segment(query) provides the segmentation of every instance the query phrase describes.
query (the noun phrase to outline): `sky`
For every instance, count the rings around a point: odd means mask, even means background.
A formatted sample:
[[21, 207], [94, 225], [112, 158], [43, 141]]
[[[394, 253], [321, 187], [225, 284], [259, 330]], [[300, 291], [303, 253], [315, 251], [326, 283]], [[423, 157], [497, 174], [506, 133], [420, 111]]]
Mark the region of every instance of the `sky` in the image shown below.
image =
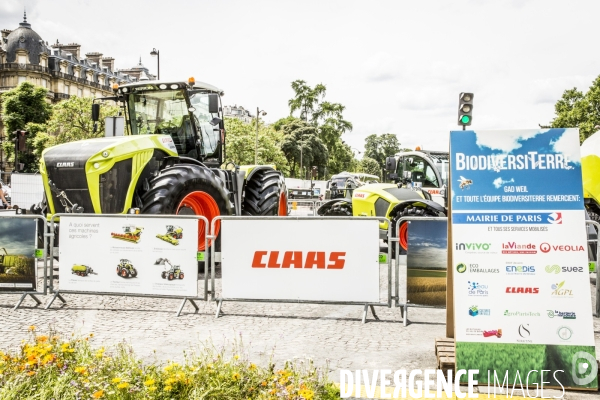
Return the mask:
[[358, 152], [363, 150], [365, 137], [371, 134], [395, 133], [403, 147], [448, 150], [449, 131], [457, 129], [459, 92], [474, 92], [473, 129], [533, 129], [554, 119], [554, 105], [565, 90], [575, 87], [585, 91], [600, 73], [600, 56], [597, 25], [600, 3], [595, 0], [471, 0], [393, 1], [273, 0], [171, 1], [3, 0], [0, 4], [0, 29], [15, 29], [21, 21], [24, 7], [34, 30], [48, 43], [80, 43], [82, 53], [97, 51], [115, 58], [115, 67], [124, 69], [136, 65], [140, 57], [152, 73], [156, 71], [156, 58], [149, 56], [153, 47], [160, 51], [161, 79], [184, 80], [191, 76], [225, 90], [223, 104], [242, 106], [255, 114], [257, 107], [267, 112], [266, 123], [289, 115], [288, 100], [294, 96], [290, 83], [300, 78], [312, 86], [322, 82], [327, 88], [326, 100], [343, 104], [346, 108], [344, 116], [355, 128], [341, 138]]
[[5, 256], [5, 252], [1, 249], [6, 249], [6, 254], [11, 255], [19, 255], [32, 256], [36, 247], [36, 221], [32, 219], [14, 218], [0, 218], [0, 254]]
[[447, 270], [447, 223], [444, 221], [411, 221], [409, 228], [409, 237], [407, 259], [407, 267], [410, 269], [427, 269], [431, 270], [438, 269]]

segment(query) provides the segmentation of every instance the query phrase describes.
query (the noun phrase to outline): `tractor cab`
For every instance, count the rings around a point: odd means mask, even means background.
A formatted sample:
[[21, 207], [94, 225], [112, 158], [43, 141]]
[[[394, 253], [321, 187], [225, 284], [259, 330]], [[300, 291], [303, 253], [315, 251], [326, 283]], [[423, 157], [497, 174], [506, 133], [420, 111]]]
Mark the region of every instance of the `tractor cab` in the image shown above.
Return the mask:
[[449, 156], [447, 152], [440, 152], [419, 150], [399, 153], [393, 157], [389, 157], [386, 161], [386, 168], [390, 174], [389, 177], [395, 182], [408, 187], [420, 187], [432, 195], [434, 201], [444, 206], [446, 205], [445, 199], [445, 191], [448, 184], [449, 164]]
[[[174, 149], [180, 157], [185, 157], [197, 160], [210, 167], [219, 167], [223, 161], [222, 152], [224, 145], [224, 125], [220, 97], [223, 91], [209, 84], [195, 82], [193, 77], [187, 82], [172, 82], [154, 81], [133, 83], [114, 88], [116, 97], [108, 99], [120, 102], [125, 109], [126, 127], [126, 133], [130, 135], [143, 135], [150, 134], [168, 135], [172, 138]], [[98, 119], [99, 113], [93, 110], [94, 121]]]

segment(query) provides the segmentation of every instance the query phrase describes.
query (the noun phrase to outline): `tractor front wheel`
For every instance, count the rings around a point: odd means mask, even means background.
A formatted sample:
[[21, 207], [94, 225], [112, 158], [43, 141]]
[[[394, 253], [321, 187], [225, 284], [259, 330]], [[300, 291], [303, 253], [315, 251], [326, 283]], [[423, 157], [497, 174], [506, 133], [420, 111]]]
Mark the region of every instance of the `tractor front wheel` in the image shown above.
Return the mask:
[[[208, 168], [190, 164], [178, 164], [161, 171], [159, 175], [151, 180], [149, 184], [150, 188], [142, 196], [142, 214], [168, 214], [191, 215], [204, 215], [211, 224], [212, 219], [221, 215], [232, 215], [233, 207], [229, 198], [229, 192], [225, 187], [224, 182]], [[209, 230], [202, 221], [199, 221], [198, 240], [198, 251], [205, 251], [205, 237]], [[220, 237], [216, 241], [216, 250], [219, 251]], [[216, 223], [216, 233], [218, 237], [220, 224]]]
[[270, 168], [262, 168], [253, 173], [250, 178], [246, 183], [242, 214], [252, 216], [288, 216], [286, 189], [284, 177], [280, 172]]
[[122, 269], [121, 274], [121, 275], [123, 278], [127, 278], [128, 277], [128, 273], [126, 269]]
[[131, 277], [134, 278], [137, 276], [137, 270], [132, 268]]
[[174, 279], [174, 275], [173, 273], [169, 273], [168, 278], [169, 282], [170, 281]]
[[163, 271], [161, 274], [162, 279], [166, 279], [166, 272]]
[[180, 273], [179, 275], [179, 279], [184, 279], [184, 273]]

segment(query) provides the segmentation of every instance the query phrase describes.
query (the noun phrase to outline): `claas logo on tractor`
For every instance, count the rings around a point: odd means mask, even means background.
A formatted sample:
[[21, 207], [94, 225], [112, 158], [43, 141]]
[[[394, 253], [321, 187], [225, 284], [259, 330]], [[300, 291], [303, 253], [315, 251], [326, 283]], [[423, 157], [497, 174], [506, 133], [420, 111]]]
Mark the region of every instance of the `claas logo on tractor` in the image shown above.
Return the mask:
[[[252, 268], [299, 268], [310, 269], [314, 267], [318, 269], [343, 269], [345, 265], [345, 260], [346, 252], [331, 252], [329, 253], [321, 251], [310, 251], [305, 254], [301, 251], [287, 251], [283, 252], [277, 251], [255, 251], [253, 257]], [[327, 258], [330, 263], [325, 263]]]
[[173, 245], [179, 245], [179, 239], [182, 239], [183, 235], [183, 230], [181, 227], [172, 225], [166, 225], [166, 234], [157, 234], [156, 237], [169, 243]]
[[144, 228], [142, 227], [137, 227], [134, 225], [127, 225], [123, 227], [123, 233], [118, 233], [112, 232], [111, 235], [113, 238], [122, 240], [135, 243], [138, 243], [141, 238], [141, 234]]

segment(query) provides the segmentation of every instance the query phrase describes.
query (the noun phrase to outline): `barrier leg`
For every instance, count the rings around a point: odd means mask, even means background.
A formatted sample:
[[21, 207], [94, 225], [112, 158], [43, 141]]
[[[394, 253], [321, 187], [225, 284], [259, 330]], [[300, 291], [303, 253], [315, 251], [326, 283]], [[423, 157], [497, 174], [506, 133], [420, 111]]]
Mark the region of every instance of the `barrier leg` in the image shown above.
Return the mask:
[[223, 300], [218, 300], [217, 308], [215, 318], [218, 318], [221, 314], [221, 308]]
[[370, 308], [374, 318], [376, 319], [374, 320], [379, 320], [379, 319], [376, 313], [373, 305], [370, 305]]
[[366, 319], [369, 306], [368, 304], [365, 304], [363, 311], [362, 322], [364, 324], [366, 323]]
[[195, 309], [196, 314], [199, 310], [199, 308], [196, 304], [193, 299], [185, 298], [184, 298], [180, 306], [176, 316], [179, 317], [181, 313], [186, 302], [187, 301], [188, 301], [192, 304]]
[[13, 311], [17, 310], [18, 308], [22, 303], [27, 295], [26, 293], [22, 295], [20, 299], [16, 305], [13, 309]]
[[49, 308], [56, 299], [57, 298], [61, 300], [63, 304], [65, 304], [67, 303], [65, 299], [61, 296], [59, 291], [57, 291], [46, 306], [45, 305], [45, 309], [49, 309]]
[[403, 307], [403, 326], [405, 327], [407, 326], [408, 318], [408, 306], [405, 304]]

